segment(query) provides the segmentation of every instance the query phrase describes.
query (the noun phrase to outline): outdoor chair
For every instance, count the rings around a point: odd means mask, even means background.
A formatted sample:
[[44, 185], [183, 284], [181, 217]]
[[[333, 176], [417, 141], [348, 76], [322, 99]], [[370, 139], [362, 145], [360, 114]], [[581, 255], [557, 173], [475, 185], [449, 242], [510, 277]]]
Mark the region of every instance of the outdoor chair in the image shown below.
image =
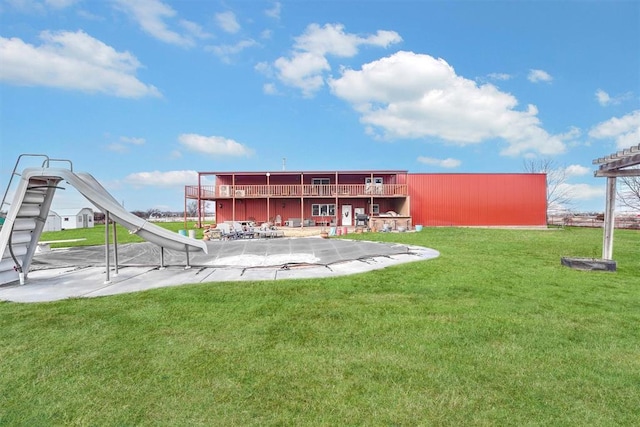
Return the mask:
[[243, 226], [241, 223], [237, 222], [233, 222], [232, 224], [232, 228], [233, 230], [239, 238], [253, 238], [254, 236], [254, 232], [252, 228], [248, 226]]
[[216, 229], [220, 230], [221, 238], [222, 239], [228, 240], [232, 240], [238, 238], [238, 234], [232, 228], [229, 224], [225, 223], [221, 223], [216, 225]]

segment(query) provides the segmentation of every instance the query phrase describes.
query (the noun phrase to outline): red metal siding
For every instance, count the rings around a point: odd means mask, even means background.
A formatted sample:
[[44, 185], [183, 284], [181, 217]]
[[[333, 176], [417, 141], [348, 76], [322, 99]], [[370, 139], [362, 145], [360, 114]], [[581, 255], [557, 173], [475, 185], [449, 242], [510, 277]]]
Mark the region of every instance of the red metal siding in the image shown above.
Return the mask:
[[408, 178], [411, 212], [413, 223], [429, 226], [546, 226], [546, 175], [542, 174], [409, 174]]

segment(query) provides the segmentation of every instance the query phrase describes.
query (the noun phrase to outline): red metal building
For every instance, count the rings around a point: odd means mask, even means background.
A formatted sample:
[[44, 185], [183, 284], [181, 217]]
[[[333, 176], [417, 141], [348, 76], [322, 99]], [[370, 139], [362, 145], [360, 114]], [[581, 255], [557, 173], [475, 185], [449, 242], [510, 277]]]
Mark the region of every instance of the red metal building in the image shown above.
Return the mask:
[[409, 193], [411, 197], [411, 214], [414, 224], [422, 224], [426, 226], [545, 226], [547, 206], [546, 191], [546, 174], [408, 174]]
[[[372, 219], [369, 225], [379, 228], [389, 226], [410, 228], [414, 225], [437, 226], [544, 226], [546, 222], [546, 176], [542, 174], [410, 174], [406, 171], [379, 170], [375, 171], [291, 171], [264, 172], [199, 172], [198, 185], [185, 187], [185, 206], [188, 199], [197, 200], [200, 224], [205, 202], [214, 202], [217, 222], [236, 221], [271, 222], [275, 224], [299, 227], [318, 225], [354, 226], [364, 214]], [[215, 184], [208, 186], [201, 183], [209, 177], [215, 177]]]

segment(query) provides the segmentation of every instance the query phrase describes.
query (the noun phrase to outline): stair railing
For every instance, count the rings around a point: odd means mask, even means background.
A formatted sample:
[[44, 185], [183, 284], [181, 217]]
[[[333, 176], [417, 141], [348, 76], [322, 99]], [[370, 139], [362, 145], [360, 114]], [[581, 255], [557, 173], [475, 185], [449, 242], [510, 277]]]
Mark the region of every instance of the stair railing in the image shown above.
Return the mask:
[[14, 177], [21, 175], [17, 171], [20, 162], [23, 157], [44, 157], [45, 159], [43, 165], [48, 163], [50, 159], [47, 155], [41, 154], [22, 154], [18, 156], [6, 189], [0, 204], [0, 215], [6, 215], [7, 211], [3, 213], [3, 209], [6, 204], [10, 204], [6, 199], [12, 185]]

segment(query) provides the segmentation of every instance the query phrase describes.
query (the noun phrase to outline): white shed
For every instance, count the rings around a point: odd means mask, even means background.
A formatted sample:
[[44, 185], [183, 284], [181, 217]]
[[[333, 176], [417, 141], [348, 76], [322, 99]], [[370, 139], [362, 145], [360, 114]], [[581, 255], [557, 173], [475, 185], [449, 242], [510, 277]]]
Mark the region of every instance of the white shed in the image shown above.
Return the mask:
[[57, 212], [60, 216], [61, 220], [61, 228], [64, 229], [94, 228], [94, 211], [90, 208], [85, 208], [79, 209], [58, 209]]
[[61, 219], [60, 215], [54, 211], [49, 211], [43, 230], [44, 231], [61, 231], [62, 228]]

